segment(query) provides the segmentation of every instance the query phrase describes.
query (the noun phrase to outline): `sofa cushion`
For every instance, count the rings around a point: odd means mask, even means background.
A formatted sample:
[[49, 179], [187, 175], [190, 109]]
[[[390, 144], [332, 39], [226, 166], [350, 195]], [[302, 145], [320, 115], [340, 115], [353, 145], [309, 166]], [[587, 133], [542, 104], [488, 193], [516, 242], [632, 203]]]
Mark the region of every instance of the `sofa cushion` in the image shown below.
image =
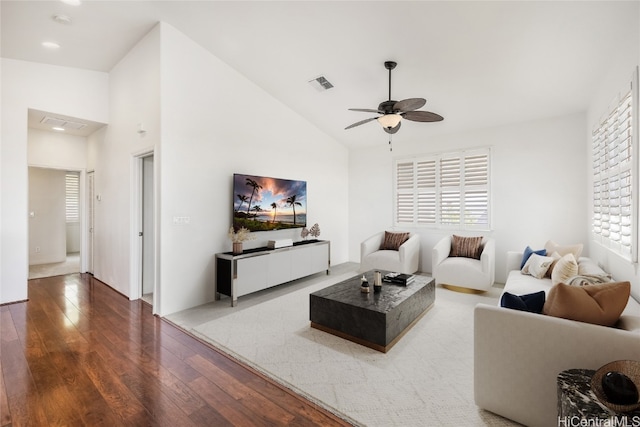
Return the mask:
[[524, 251], [520, 267], [521, 271], [522, 269], [529, 258], [534, 253], [541, 256], [546, 256], [547, 252], [546, 249], [534, 250], [529, 246], [527, 246]]
[[567, 253], [555, 263], [551, 276], [552, 284], [555, 285], [559, 283], [567, 283], [570, 279], [578, 274], [578, 265], [576, 259], [572, 253]]
[[625, 281], [575, 287], [561, 283], [556, 285], [549, 291], [544, 306], [543, 313], [547, 315], [606, 326], [612, 326], [617, 322], [629, 299], [630, 293], [630, 282]]
[[540, 291], [534, 293], [522, 295], [515, 295], [508, 292], [503, 293], [501, 300], [501, 306], [506, 308], [537, 313], [542, 313], [543, 308], [545, 301], [545, 291]]
[[583, 249], [583, 245], [581, 244], [564, 245], [560, 245], [551, 240], [550, 240], [545, 243], [545, 248], [549, 254], [556, 252], [560, 255], [563, 256], [569, 253], [573, 254], [575, 259], [577, 260], [579, 259]]
[[393, 250], [398, 251], [400, 246], [409, 239], [411, 233], [405, 232], [397, 233], [385, 231], [384, 238], [380, 248], [382, 250]]
[[533, 253], [529, 258], [522, 269], [522, 273], [530, 275], [538, 279], [543, 278], [554, 260], [554, 259], [550, 257], [542, 256]]
[[454, 257], [463, 257], [476, 259], [480, 259], [482, 247], [482, 236], [474, 237], [466, 237], [454, 235], [453, 234], [451, 244], [451, 250], [449, 256]]

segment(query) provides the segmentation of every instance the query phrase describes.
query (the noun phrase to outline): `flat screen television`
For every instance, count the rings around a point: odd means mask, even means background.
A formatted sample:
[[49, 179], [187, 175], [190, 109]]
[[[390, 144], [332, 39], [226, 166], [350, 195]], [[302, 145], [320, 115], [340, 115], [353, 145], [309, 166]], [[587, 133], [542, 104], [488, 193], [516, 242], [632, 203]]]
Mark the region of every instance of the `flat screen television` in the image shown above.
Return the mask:
[[243, 226], [251, 231], [263, 231], [307, 227], [307, 188], [306, 181], [283, 179], [241, 174], [233, 174], [233, 226], [236, 230]]

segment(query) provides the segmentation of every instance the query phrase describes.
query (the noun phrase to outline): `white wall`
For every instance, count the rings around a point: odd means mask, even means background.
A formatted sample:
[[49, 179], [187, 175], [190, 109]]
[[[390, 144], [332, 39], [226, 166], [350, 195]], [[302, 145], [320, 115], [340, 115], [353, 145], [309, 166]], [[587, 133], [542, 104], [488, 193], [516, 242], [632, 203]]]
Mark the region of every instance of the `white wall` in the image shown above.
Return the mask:
[[64, 67], [53, 66], [2, 58], [0, 64], [0, 84], [2, 88], [1, 107], [1, 163], [0, 174], [2, 202], [0, 216], [1, 220], [0, 303], [5, 303], [27, 299], [28, 257], [28, 218], [27, 127], [27, 113], [29, 108], [58, 113], [104, 123], [108, 122], [108, 75], [103, 73]]
[[[170, 26], [162, 24], [162, 144], [160, 156], [162, 196], [160, 225], [162, 242], [161, 265], [161, 314], [167, 314], [212, 300], [214, 295], [214, 253], [232, 249], [226, 234], [231, 224], [232, 204], [232, 176], [234, 172], [293, 179], [306, 180], [308, 187], [308, 220], [311, 224], [318, 222], [322, 231], [320, 238], [331, 240], [331, 263], [347, 262], [348, 224], [348, 154], [346, 149], [276, 100], [264, 91]], [[268, 239], [288, 237], [299, 240], [299, 231], [283, 230], [276, 232], [257, 233], [257, 238], [245, 247], [265, 246]], [[172, 225], [173, 216], [188, 216], [191, 220], [189, 225]]]
[[[611, 52], [612, 56], [608, 72], [594, 91], [594, 95], [587, 114], [587, 126], [585, 130], [585, 145], [587, 152], [591, 154], [591, 133], [607, 112], [612, 104], [623, 89], [628, 86], [634, 70], [640, 63], [640, 3], [635, 2], [637, 21], [628, 26], [628, 43], [619, 45]], [[640, 300], [640, 272], [637, 264], [633, 265], [589, 238], [589, 250], [591, 254], [606, 270], [612, 272], [616, 280], [629, 280], [632, 285], [632, 293], [636, 299]], [[589, 202], [592, 198], [592, 178], [590, 173], [588, 179], [588, 194]], [[588, 218], [588, 231], [590, 234], [592, 211], [589, 203]], [[591, 160], [589, 156], [588, 161], [589, 172], [591, 170]], [[639, 96], [637, 87], [633, 96]], [[640, 179], [639, 174], [635, 178]]]
[[27, 136], [28, 140], [27, 152], [28, 160], [28, 164], [32, 166], [54, 168], [76, 171], [85, 170], [87, 161], [87, 138], [85, 137], [62, 133], [45, 131], [37, 129], [29, 128]]
[[66, 258], [66, 227], [65, 204], [65, 171], [61, 170], [33, 167], [29, 167], [29, 265], [63, 262]]
[[[94, 170], [94, 192], [101, 200], [95, 202], [94, 243], [94, 276], [125, 295], [131, 295], [131, 285], [136, 286], [130, 279], [130, 239], [140, 231], [134, 229], [131, 216], [131, 192], [134, 187], [132, 163], [136, 153], [150, 150], [160, 142], [160, 36], [159, 27], [154, 27], [109, 73], [109, 124], [106, 129], [97, 132], [89, 138], [87, 165], [89, 170]], [[146, 135], [137, 134], [140, 122], [145, 127]]]
[[[28, 128], [28, 145], [27, 154], [29, 166], [34, 166], [81, 172], [86, 170], [88, 147], [87, 137], [72, 135], [61, 132], [54, 132]], [[81, 226], [80, 222], [66, 224], [66, 253], [75, 253], [81, 251]], [[31, 243], [33, 239], [30, 234], [30, 264], [34, 264], [32, 254], [33, 249]]]
[[431, 249], [444, 234], [480, 235], [487, 234], [496, 238], [496, 282], [505, 283], [505, 258], [507, 250], [522, 250], [528, 245], [540, 249], [550, 238], [561, 244], [586, 242], [586, 153], [584, 149], [584, 130], [586, 122], [584, 113], [569, 116], [478, 130], [471, 132], [426, 139], [422, 141], [403, 141], [401, 133], [394, 139], [394, 151], [390, 153], [381, 130], [380, 148], [354, 151], [350, 157], [349, 191], [350, 195], [350, 258], [354, 261], [359, 260], [359, 242], [378, 231], [393, 228], [392, 172], [393, 159], [481, 147], [492, 147], [491, 168], [493, 227], [489, 233], [474, 233], [457, 230], [442, 230], [423, 228], [408, 229], [421, 235], [421, 271], [431, 272]]

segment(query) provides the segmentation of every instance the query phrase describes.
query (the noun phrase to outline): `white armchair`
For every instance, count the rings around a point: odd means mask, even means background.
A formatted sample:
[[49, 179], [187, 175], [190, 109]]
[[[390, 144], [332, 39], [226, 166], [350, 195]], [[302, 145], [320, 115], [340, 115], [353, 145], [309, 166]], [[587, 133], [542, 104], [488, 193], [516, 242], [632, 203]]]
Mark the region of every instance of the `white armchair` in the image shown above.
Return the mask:
[[492, 287], [495, 280], [495, 240], [490, 237], [484, 237], [482, 241], [482, 251], [479, 259], [463, 257], [450, 257], [452, 236], [446, 236], [435, 245], [432, 251], [432, 276], [436, 279], [436, 284], [441, 284], [449, 288], [460, 291], [476, 290], [481, 291], [486, 291]]
[[398, 250], [380, 250], [386, 232], [381, 232], [372, 236], [361, 243], [361, 260], [360, 271], [363, 272], [374, 269], [385, 270], [407, 274], [411, 274], [418, 271], [420, 247], [420, 239], [418, 234], [410, 235], [409, 239], [402, 244]]

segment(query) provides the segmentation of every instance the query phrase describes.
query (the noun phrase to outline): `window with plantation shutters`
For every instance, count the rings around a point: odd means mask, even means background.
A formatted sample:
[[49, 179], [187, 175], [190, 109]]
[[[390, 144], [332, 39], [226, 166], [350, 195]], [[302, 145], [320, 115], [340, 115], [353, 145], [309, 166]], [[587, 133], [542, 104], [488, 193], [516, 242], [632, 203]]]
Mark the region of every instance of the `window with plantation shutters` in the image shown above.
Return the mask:
[[620, 100], [608, 115], [592, 133], [593, 199], [593, 208], [592, 229], [595, 240], [632, 262], [637, 262], [637, 226], [636, 199], [637, 191], [635, 171], [637, 171], [637, 137], [634, 133], [634, 100], [632, 87], [636, 85], [631, 84], [628, 90], [620, 96]]
[[448, 153], [407, 160], [396, 160], [395, 165], [395, 225], [445, 227], [460, 229], [490, 229], [489, 159], [491, 154], [489, 148], [471, 151]]
[[79, 222], [80, 219], [79, 214], [79, 174], [76, 172], [67, 172], [65, 178], [65, 187], [66, 193], [65, 197], [66, 209], [66, 222], [68, 223]]

